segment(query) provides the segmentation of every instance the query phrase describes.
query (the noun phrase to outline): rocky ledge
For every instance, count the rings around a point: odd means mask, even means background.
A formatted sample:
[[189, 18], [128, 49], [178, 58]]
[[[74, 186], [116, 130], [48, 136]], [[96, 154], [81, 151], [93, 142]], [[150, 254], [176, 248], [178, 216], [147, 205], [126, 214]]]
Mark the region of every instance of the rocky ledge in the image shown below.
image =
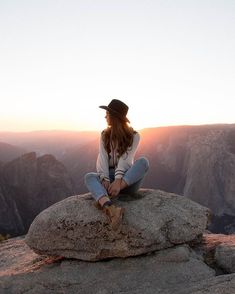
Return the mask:
[[[40, 294], [54, 293], [83, 294], [93, 293], [104, 294], [114, 293], [147, 294], [230, 294], [235, 293], [235, 275], [233, 265], [233, 260], [235, 236], [206, 234], [205, 229], [207, 225], [209, 212], [206, 208], [199, 205], [184, 197], [157, 190], [141, 190], [139, 194], [134, 196], [123, 195], [115, 202], [126, 208], [126, 212], [123, 225], [118, 232], [113, 232], [102, 212], [94, 208], [94, 203], [89, 194], [71, 197], [55, 204], [38, 215], [31, 226], [27, 236], [10, 239], [0, 243], [0, 293], [15, 294], [21, 293]], [[230, 265], [225, 269], [224, 264]]]

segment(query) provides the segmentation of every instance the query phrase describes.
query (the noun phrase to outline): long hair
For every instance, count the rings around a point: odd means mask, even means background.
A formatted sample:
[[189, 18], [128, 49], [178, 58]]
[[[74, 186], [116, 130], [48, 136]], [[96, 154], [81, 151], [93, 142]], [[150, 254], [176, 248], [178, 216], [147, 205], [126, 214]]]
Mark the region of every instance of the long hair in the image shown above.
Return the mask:
[[127, 122], [120, 119], [110, 114], [109, 115], [110, 119], [110, 123], [106, 129], [102, 132], [102, 137], [104, 144], [105, 149], [108, 153], [109, 154], [111, 150], [111, 144], [114, 149], [117, 148], [118, 155], [119, 157], [123, 155], [132, 144], [134, 135], [136, 132], [132, 127], [127, 124]]

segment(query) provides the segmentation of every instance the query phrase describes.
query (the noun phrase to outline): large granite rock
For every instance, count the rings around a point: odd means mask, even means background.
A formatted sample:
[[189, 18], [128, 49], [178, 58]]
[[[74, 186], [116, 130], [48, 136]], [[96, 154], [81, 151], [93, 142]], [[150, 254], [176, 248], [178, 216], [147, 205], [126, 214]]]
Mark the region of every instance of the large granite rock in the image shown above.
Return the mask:
[[116, 201], [119, 205], [123, 206], [126, 210], [122, 226], [119, 231], [113, 231], [108, 223], [107, 219], [103, 212], [94, 207], [94, 201], [89, 193], [82, 196], [73, 196], [68, 198], [53, 205], [39, 214], [35, 219], [31, 225], [25, 241], [35, 252], [40, 254], [55, 255], [92, 261], [95, 261], [107, 258], [134, 256], [170, 247], [192, 241], [199, 238], [207, 226], [209, 211], [208, 209], [182, 196], [168, 193], [158, 190], [141, 190], [136, 196], [121, 195]]

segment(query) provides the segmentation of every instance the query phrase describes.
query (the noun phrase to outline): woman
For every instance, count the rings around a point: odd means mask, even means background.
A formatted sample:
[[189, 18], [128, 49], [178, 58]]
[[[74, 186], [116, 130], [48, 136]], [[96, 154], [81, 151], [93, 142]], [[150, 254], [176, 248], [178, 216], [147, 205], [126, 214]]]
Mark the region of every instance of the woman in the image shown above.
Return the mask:
[[106, 110], [106, 114], [107, 128], [101, 133], [99, 151], [96, 165], [97, 173], [89, 173], [85, 175], [85, 183], [88, 189], [91, 193], [93, 197], [97, 202], [97, 207], [103, 210], [103, 211], [108, 217], [114, 230], [116, 230], [119, 226], [123, 217], [124, 209], [113, 204], [111, 198], [116, 197], [122, 190], [122, 193], [134, 193], [138, 190], [149, 167], [148, 159], [141, 158], [133, 162], [136, 151], [139, 143], [140, 137], [139, 133], [133, 130], [133, 128], [128, 125], [129, 121], [126, 116], [129, 108], [126, 104], [119, 100], [113, 99], [108, 106], [101, 106], [99, 107]]

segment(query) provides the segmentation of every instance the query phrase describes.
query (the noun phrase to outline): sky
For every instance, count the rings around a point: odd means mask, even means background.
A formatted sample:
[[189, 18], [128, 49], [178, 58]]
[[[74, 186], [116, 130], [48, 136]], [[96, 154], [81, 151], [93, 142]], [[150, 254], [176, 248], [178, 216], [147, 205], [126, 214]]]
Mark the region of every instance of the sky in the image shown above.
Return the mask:
[[0, 0], [0, 131], [25, 131], [54, 129], [73, 130], [99, 130], [106, 126], [104, 110], [100, 109], [98, 105], [107, 105], [113, 99], [119, 99], [125, 102], [129, 107], [128, 117], [132, 126], [138, 129], [171, 125], [191, 125], [221, 123], [235, 123], [235, 0], [229, 0], [109, 0], [46, 0]]

